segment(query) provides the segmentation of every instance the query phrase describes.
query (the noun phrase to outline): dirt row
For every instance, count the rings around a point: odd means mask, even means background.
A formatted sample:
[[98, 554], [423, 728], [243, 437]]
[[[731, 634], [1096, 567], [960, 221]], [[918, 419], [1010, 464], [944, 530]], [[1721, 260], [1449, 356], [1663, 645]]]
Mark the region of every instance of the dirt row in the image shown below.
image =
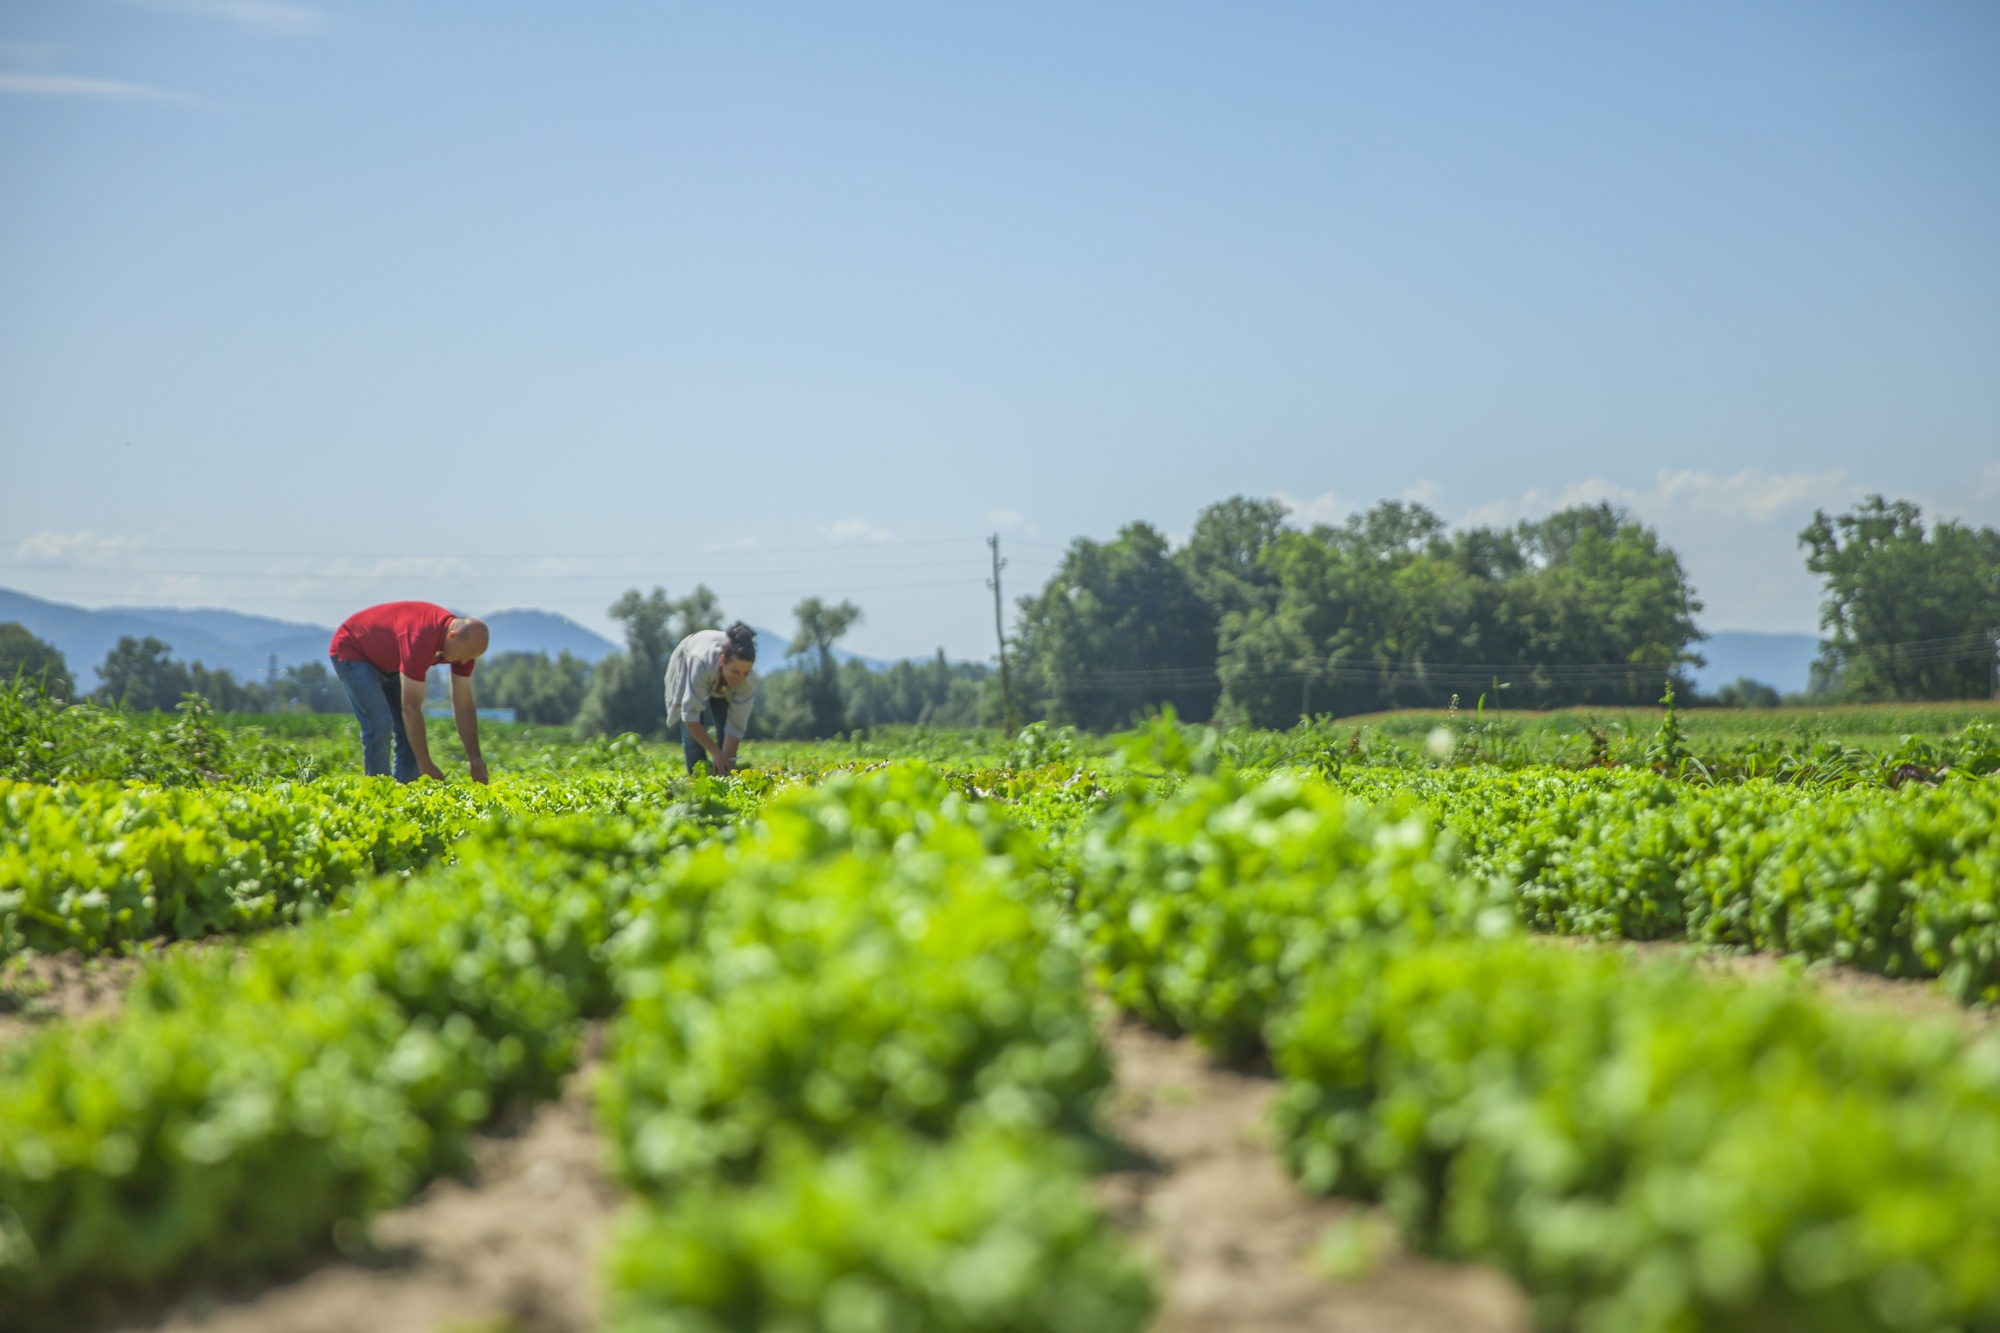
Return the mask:
[[[1132, 1152], [1133, 1166], [1100, 1179], [1099, 1199], [1154, 1265], [1163, 1299], [1156, 1333], [1363, 1333], [1524, 1333], [1526, 1303], [1505, 1279], [1485, 1270], [1446, 1265], [1398, 1254], [1380, 1225], [1350, 1204], [1308, 1198], [1283, 1170], [1265, 1129], [1274, 1080], [1217, 1069], [1194, 1043], [1166, 1038], [1116, 1018], [1105, 1029], [1118, 1080], [1106, 1118]], [[561, 1099], [540, 1109], [517, 1133], [483, 1138], [473, 1179], [437, 1181], [409, 1205], [376, 1218], [359, 1246], [366, 1257], [329, 1263], [295, 1280], [243, 1291], [198, 1293], [161, 1312], [115, 1325], [120, 1333], [588, 1333], [602, 1319], [599, 1255], [621, 1205], [619, 1190], [607, 1178], [589, 1099], [595, 1059], [572, 1076]], [[1342, 1278], [1327, 1272], [1324, 1241], [1356, 1230], [1381, 1246]]]

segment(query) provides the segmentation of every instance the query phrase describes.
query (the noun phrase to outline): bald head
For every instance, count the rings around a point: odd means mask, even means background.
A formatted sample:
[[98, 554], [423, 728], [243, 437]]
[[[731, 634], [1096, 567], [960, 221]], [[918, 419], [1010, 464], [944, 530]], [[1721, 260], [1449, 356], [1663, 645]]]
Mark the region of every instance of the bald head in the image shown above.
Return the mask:
[[477, 618], [459, 617], [452, 620], [447, 628], [441, 655], [444, 662], [460, 662], [473, 660], [483, 654], [489, 646], [489, 631], [486, 623]]

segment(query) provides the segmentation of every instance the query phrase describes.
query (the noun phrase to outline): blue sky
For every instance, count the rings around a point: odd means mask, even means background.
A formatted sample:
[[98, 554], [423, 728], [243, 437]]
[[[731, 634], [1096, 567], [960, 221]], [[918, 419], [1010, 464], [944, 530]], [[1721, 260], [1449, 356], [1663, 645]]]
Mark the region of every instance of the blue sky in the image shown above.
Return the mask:
[[732, 613], [781, 629], [800, 595], [851, 596], [868, 614], [849, 645], [872, 654], [991, 652], [984, 535], [1002, 532], [1010, 594], [1037, 586], [1069, 540], [1143, 518], [1180, 535], [1203, 505], [1233, 493], [1286, 497], [1302, 523], [1390, 497], [1419, 497], [1455, 523], [1508, 521], [1582, 498], [1625, 503], [1683, 552], [1716, 629], [1812, 630], [1817, 592], [1793, 542], [1809, 515], [1879, 490], [1979, 523], [2000, 523], [2000, 16], [1991, 3], [1540, 5], [291, 4], [268, 0], [9, 0], [0, 31], [0, 584], [84, 604], [213, 604], [328, 623], [371, 601], [423, 595], [471, 610], [541, 605], [595, 624], [622, 587], [710, 583]]

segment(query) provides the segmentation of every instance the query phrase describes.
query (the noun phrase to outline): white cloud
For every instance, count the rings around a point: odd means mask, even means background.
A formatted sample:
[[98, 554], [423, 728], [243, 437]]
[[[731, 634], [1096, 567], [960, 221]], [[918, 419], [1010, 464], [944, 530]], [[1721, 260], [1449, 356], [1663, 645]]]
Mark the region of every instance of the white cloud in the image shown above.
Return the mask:
[[1002, 532], [1012, 532], [1031, 539], [1041, 538], [1041, 530], [1018, 511], [1010, 508], [999, 507], [988, 510], [986, 514], [987, 521]]
[[220, 20], [263, 31], [287, 35], [308, 35], [319, 31], [328, 20], [325, 11], [304, 5], [274, 0], [127, 0], [138, 6], [159, 11]]
[[1280, 490], [1272, 496], [1286, 509], [1292, 519], [1303, 524], [1334, 523], [1344, 518], [1356, 508], [1353, 504], [1340, 498], [1336, 492], [1330, 490], [1308, 500], [1300, 500]]
[[73, 76], [0, 73], [0, 93], [23, 95], [68, 97], [91, 97], [131, 101], [176, 101], [185, 100], [181, 95], [132, 83]]
[[827, 528], [821, 529], [822, 534], [836, 541], [861, 540], [871, 542], [885, 542], [891, 540], [889, 532], [865, 520], [857, 519], [839, 520]]
[[70, 534], [46, 531], [18, 543], [15, 552], [16, 559], [49, 566], [82, 569], [120, 569], [132, 567], [132, 557], [142, 544], [140, 538], [100, 537], [86, 530]]
[[1774, 474], [1748, 467], [1726, 477], [1709, 471], [1659, 469], [1652, 486], [1639, 489], [1601, 478], [1585, 479], [1555, 490], [1533, 488], [1516, 497], [1492, 501], [1460, 517], [1462, 526], [1496, 525], [1539, 516], [1571, 506], [1606, 502], [1626, 508], [1643, 520], [1655, 522], [1688, 515], [1765, 524], [1783, 519], [1788, 522], [1814, 507], [1846, 505], [1862, 493], [1844, 470]]
[[1429, 506], [1433, 504], [1442, 497], [1444, 490], [1440, 484], [1430, 479], [1422, 479], [1413, 485], [1404, 489], [1400, 497], [1404, 502]]

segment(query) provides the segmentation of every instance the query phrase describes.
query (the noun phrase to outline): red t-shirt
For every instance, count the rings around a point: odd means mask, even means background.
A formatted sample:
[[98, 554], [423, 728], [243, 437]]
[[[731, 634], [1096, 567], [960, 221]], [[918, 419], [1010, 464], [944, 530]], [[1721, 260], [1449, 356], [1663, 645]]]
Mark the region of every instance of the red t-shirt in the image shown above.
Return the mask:
[[[427, 602], [407, 601], [375, 605], [348, 618], [335, 633], [330, 644], [330, 656], [342, 661], [364, 661], [384, 672], [399, 672], [412, 680], [423, 680], [432, 666], [439, 664], [446, 631], [455, 614], [441, 606]], [[475, 663], [471, 660], [449, 664], [453, 675], [471, 676]]]

